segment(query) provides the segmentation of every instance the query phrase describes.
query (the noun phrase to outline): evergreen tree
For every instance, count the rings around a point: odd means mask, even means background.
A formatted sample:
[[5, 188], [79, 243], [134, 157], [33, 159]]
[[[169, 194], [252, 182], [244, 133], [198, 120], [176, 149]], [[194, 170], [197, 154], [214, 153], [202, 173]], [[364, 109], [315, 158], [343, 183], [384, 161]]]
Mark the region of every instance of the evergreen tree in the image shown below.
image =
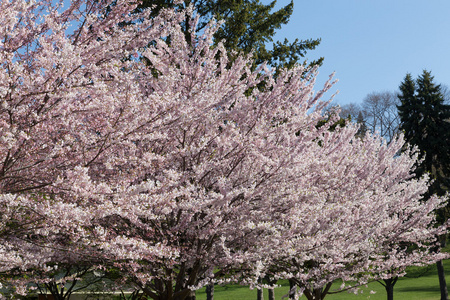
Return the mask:
[[[308, 50], [312, 50], [320, 44], [320, 39], [296, 40], [290, 43], [287, 39], [274, 42], [273, 38], [276, 32], [282, 25], [287, 24], [293, 12], [293, 1], [276, 11], [272, 12], [276, 4], [276, 0], [266, 5], [257, 0], [185, 0], [175, 5], [173, 0], [144, 0], [138, 10], [153, 7], [153, 14], [157, 15], [162, 8], [185, 8], [192, 4], [196, 14], [199, 18], [198, 28], [200, 32], [213, 18], [224, 23], [214, 35], [214, 43], [216, 44], [222, 41], [230, 54], [234, 52], [243, 54], [253, 53], [253, 68], [266, 61], [274, 68], [291, 67], [302, 59]], [[188, 36], [190, 29], [189, 14], [183, 24], [185, 35]], [[311, 65], [321, 65], [323, 58], [311, 62]], [[267, 49], [267, 43], [273, 43], [271, 49]]]
[[430, 72], [424, 71], [422, 75], [414, 82], [410, 74], [407, 74], [400, 87], [400, 91], [399, 98], [401, 103], [398, 107], [401, 123], [400, 128], [404, 132], [406, 141], [412, 146], [417, 146], [419, 159], [416, 168], [415, 173], [417, 177], [422, 176], [428, 172], [434, 181], [430, 187], [426, 198], [433, 194], [444, 195], [449, 188], [450, 166], [450, 106], [445, 104], [439, 85], [433, 84], [433, 77]]
[[397, 106], [401, 122], [400, 127], [404, 134], [405, 139], [409, 144], [413, 145], [417, 145], [420, 134], [419, 131], [419, 119], [421, 118], [420, 105], [418, 105], [418, 100], [415, 95], [416, 90], [416, 86], [411, 74], [408, 73], [405, 77], [399, 88], [400, 89], [400, 93], [398, 97], [401, 103], [399, 106]]
[[362, 112], [360, 111], [358, 114], [357, 120], [356, 121], [359, 126], [360, 126], [358, 131], [357, 134], [360, 137], [364, 137], [367, 131], [367, 128], [366, 123], [363, 116]]
[[[426, 199], [435, 194], [442, 196], [449, 190], [450, 184], [450, 105], [444, 104], [444, 99], [440, 85], [436, 85], [433, 81], [434, 78], [429, 71], [424, 70], [422, 74], [414, 83], [411, 74], [407, 74], [404, 80], [400, 86], [400, 93], [398, 96], [401, 102], [398, 108], [401, 121], [400, 129], [404, 132], [405, 138], [409, 145], [417, 147], [418, 159], [415, 170], [416, 177], [420, 177], [428, 173], [433, 181], [424, 197]], [[441, 300], [448, 300], [448, 295], [442, 261], [438, 261], [437, 266], [441, 290]], [[448, 219], [449, 206], [441, 209], [437, 212], [438, 218], [442, 222]], [[445, 247], [446, 236], [441, 236], [441, 246]]]

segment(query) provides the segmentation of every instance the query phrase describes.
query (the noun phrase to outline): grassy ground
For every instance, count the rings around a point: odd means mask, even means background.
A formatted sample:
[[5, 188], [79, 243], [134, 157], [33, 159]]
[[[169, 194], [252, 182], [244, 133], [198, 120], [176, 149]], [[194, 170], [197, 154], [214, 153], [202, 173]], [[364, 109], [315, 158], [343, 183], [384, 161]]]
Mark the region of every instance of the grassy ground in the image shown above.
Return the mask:
[[[440, 298], [439, 283], [435, 264], [430, 266], [419, 268], [415, 267], [408, 269], [407, 276], [399, 279], [394, 288], [394, 300], [435, 300]], [[381, 300], [386, 300], [386, 293], [383, 286], [377, 282], [373, 282], [366, 287], [362, 287], [358, 295], [346, 292], [343, 292], [335, 294], [327, 295], [325, 299], [330, 300], [343, 300], [352, 299], [356, 300], [360, 299]], [[248, 287], [235, 285], [229, 285], [225, 286], [215, 286], [214, 300], [256, 300], [256, 290], [250, 290]], [[282, 299], [282, 296], [287, 294], [289, 287], [287, 281], [278, 283], [282, 286], [275, 289], [275, 295], [277, 300]], [[205, 289], [197, 291], [197, 300], [206, 300]], [[444, 267], [450, 275], [450, 260], [444, 261]], [[264, 292], [264, 298], [268, 300], [267, 289]], [[376, 291], [376, 294], [369, 294], [371, 290]], [[336, 288], [340, 285], [336, 282]], [[305, 296], [299, 299], [306, 299]], [[449, 283], [450, 279], [446, 279]]]

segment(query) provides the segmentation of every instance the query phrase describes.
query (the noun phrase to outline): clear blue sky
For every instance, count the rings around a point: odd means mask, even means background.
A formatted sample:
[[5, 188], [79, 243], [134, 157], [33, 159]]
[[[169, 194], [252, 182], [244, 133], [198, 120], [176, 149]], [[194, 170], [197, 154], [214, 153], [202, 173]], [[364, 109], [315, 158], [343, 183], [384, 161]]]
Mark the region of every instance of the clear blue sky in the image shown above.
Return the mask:
[[[331, 72], [336, 71], [335, 77], [339, 80], [333, 91], [339, 90], [339, 94], [335, 97], [334, 103], [343, 104], [351, 102], [360, 103], [368, 93], [380, 91], [396, 91], [408, 71], [416, 78], [424, 69], [430, 70], [435, 78], [435, 82], [450, 86], [450, 0], [294, 0], [294, 11], [289, 22], [277, 34], [274, 40], [284, 40], [285, 37], [292, 41], [296, 39], [322, 38], [321, 44], [316, 49], [306, 54], [309, 61], [322, 56], [326, 59], [319, 71], [318, 82], [321, 86]], [[285, 0], [277, 0], [277, 8], [285, 5], [291, 1]], [[269, 3], [269, 0], [262, 0], [263, 3]]]

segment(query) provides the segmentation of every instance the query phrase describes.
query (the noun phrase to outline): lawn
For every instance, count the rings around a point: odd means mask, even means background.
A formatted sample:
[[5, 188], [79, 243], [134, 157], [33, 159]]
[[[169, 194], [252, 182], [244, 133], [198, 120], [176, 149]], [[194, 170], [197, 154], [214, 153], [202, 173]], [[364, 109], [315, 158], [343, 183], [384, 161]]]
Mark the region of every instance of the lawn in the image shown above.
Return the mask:
[[[435, 264], [427, 267], [412, 267], [408, 269], [407, 276], [400, 278], [394, 288], [394, 300], [400, 300], [406, 299], [409, 300], [435, 300], [440, 298], [439, 285], [437, 273]], [[379, 300], [386, 300], [386, 294], [383, 286], [377, 282], [373, 282], [366, 287], [362, 287], [360, 292], [356, 295], [352, 293], [344, 292], [335, 294], [327, 295], [325, 299], [330, 300], [362, 299]], [[214, 300], [237, 300], [256, 299], [256, 290], [250, 290], [248, 287], [235, 285], [228, 285], [224, 286], [215, 286]], [[280, 282], [281, 287], [275, 289], [275, 295], [277, 300], [282, 299], [282, 296], [287, 294], [289, 285], [286, 281]], [[205, 300], [206, 296], [205, 289], [202, 289], [197, 292], [197, 300]], [[450, 260], [444, 261], [445, 270], [450, 270]], [[264, 299], [268, 299], [267, 290], [264, 290]], [[375, 295], [370, 293], [371, 290], [376, 291]], [[336, 283], [336, 288], [339, 287], [339, 283]], [[305, 296], [299, 299], [306, 299]]]

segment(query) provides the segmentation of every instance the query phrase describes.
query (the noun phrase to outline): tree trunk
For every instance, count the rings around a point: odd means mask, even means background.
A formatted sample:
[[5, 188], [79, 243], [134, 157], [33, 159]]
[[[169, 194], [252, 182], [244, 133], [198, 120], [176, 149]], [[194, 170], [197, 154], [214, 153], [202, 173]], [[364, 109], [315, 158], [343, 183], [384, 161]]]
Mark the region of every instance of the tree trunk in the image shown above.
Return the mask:
[[304, 294], [307, 299], [310, 300], [322, 300], [325, 296], [322, 292], [322, 288], [317, 288], [312, 290], [306, 289], [304, 290]]
[[209, 300], [213, 300], [214, 298], [214, 283], [212, 283], [206, 286], [206, 299]]
[[196, 296], [195, 291], [190, 291], [189, 295], [186, 297], [186, 300], [196, 300]]
[[316, 288], [315, 290], [314, 288], [313, 295], [314, 293], [314, 298], [312, 299], [317, 300], [322, 300], [324, 295], [322, 295], [322, 288]]
[[60, 288], [58, 284], [54, 282], [50, 282], [50, 283], [45, 284], [46, 287], [50, 293], [51, 294], [51, 297], [49, 297], [50, 295], [47, 295], [46, 299], [63, 300], [69, 299], [71, 295], [71, 292], [67, 291], [68, 292], [64, 292], [64, 288]]
[[327, 283], [324, 287], [322, 287], [311, 289], [307, 288], [307, 286], [304, 290], [304, 293], [305, 297], [309, 300], [323, 300], [328, 293], [332, 285], [332, 282], [329, 282], [331, 283]]
[[[442, 261], [437, 261], [439, 262], [436, 262], [437, 269], [439, 280], [440, 289], [441, 295], [441, 300], [448, 300], [448, 293], [445, 276], [444, 267]], [[447, 235], [445, 234], [439, 237], [441, 248], [444, 248], [446, 245], [446, 241]]]
[[263, 297], [263, 290], [262, 288], [258, 288], [257, 291], [257, 300], [261, 300], [265, 299]]
[[268, 300], [275, 300], [275, 297], [274, 288], [270, 288], [269, 290], [268, 288]]
[[387, 300], [393, 300], [394, 290], [394, 286], [396, 283], [398, 279], [398, 277], [393, 277], [395, 278], [384, 279], [384, 284], [383, 284], [385, 288], [387, 295]]
[[438, 273], [439, 281], [441, 296], [440, 300], [448, 300], [448, 292], [446, 284], [445, 274], [443, 265], [442, 261], [437, 261], [436, 264]]
[[296, 284], [295, 283], [291, 278], [289, 281], [290, 290], [289, 291], [289, 299], [295, 299]]

